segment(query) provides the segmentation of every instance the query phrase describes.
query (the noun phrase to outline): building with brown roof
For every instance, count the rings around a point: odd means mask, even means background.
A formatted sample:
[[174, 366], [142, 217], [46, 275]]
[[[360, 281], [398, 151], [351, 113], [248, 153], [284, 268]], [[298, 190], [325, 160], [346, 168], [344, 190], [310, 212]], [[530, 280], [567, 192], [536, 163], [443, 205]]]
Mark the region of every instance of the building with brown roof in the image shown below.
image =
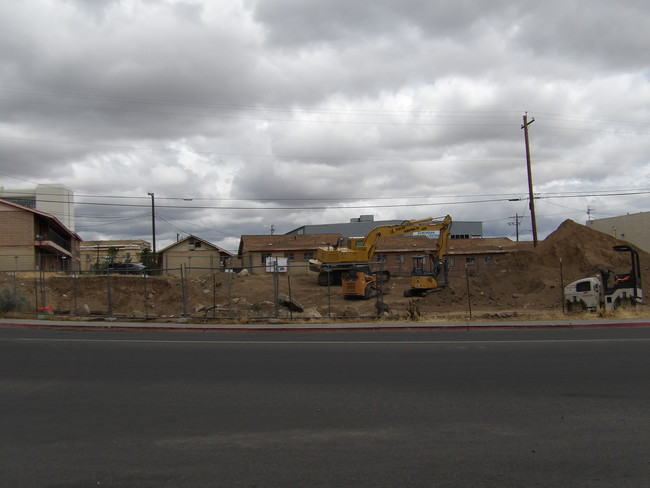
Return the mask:
[[[245, 235], [241, 237], [238, 255], [242, 267], [248, 269], [250, 273], [264, 273], [266, 258], [287, 258], [288, 273], [310, 274], [308, 260], [313, 258], [318, 247], [335, 244], [342, 235], [334, 233], [331, 234]], [[497, 261], [501, 256], [519, 249], [531, 247], [532, 243], [518, 243], [506, 238], [450, 239], [447, 259], [450, 269], [450, 276], [464, 276], [467, 271], [477, 272]], [[394, 276], [408, 276], [412, 272], [413, 256], [434, 253], [437, 249], [438, 240], [423, 236], [391, 236], [378, 239], [373, 260], [375, 268], [388, 271]]]
[[70, 230], [55, 217], [44, 212], [4, 200], [0, 200], [0, 227], [2, 231], [0, 235], [0, 270], [5, 272], [42, 270], [47, 271], [80, 271], [80, 258], [79, 249], [81, 238], [74, 232]]
[[159, 251], [159, 261], [164, 273], [171, 275], [180, 275], [182, 270], [186, 275], [195, 274], [210, 273], [232, 265], [231, 260], [234, 256], [232, 253], [217, 246], [204, 239], [193, 235], [189, 235]]
[[498, 238], [487, 238], [454, 240], [450, 241], [447, 257], [447, 261], [450, 272], [449, 276], [464, 276], [466, 272], [475, 273], [484, 269], [497, 262], [503, 256], [515, 251], [525, 249], [533, 249], [533, 241], [517, 242], [505, 237]]
[[316, 249], [321, 246], [332, 245], [342, 236], [336, 233], [328, 234], [288, 235], [241, 235], [237, 257], [242, 267], [247, 269], [252, 274], [265, 272], [266, 258], [286, 258], [288, 263], [288, 273], [308, 273], [308, 263], [315, 255]]

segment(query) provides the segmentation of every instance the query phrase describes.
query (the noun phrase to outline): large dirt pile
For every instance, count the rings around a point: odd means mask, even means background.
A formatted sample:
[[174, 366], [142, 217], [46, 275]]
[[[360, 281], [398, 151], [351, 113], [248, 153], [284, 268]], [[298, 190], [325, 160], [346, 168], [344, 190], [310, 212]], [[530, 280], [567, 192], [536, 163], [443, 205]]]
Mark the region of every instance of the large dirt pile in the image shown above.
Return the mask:
[[[528, 251], [517, 251], [495, 259], [494, 264], [476, 275], [465, 278], [452, 280], [447, 290], [420, 299], [417, 304], [420, 309], [431, 313], [448, 311], [455, 312], [472, 308], [476, 311], [521, 313], [532, 311], [562, 311], [563, 286], [578, 279], [598, 274], [600, 269], [608, 269], [620, 273], [629, 271], [631, 266], [629, 254], [616, 252], [612, 249], [614, 245], [627, 243], [568, 219], [535, 248]], [[644, 289], [648, 290], [649, 280], [650, 254], [638, 249], [641, 264]]]
[[[630, 271], [629, 253], [618, 253], [612, 250], [613, 246], [624, 242], [575, 222], [567, 220], [535, 248], [510, 253], [494, 259], [493, 264], [479, 273], [451, 280], [448, 287], [439, 292], [419, 298], [405, 298], [402, 292], [409, 287], [409, 278], [395, 278], [385, 285], [386, 293], [381, 304], [376, 299], [344, 301], [339, 287], [322, 287], [317, 285], [315, 274], [307, 271], [302, 275], [283, 275], [275, 282], [271, 274], [239, 275], [224, 273], [189, 277], [184, 281], [174, 277], [102, 276], [83, 276], [76, 278], [60, 275], [48, 278], [42, 290], [38, 273], [17, 277], [9, 273], [0, 275], [0, 284], [9, 298], [15, 292], [25, 298], [32, 311], [44, 301], [58, 315], [116, 316], [125, 318], [176, 319], [183, 316], [199, 319], [245, 320], [275, 317], [278, 313], [275, 304], [275, 294], [290, 295], [306, 311], [301, 313], [283, 306], [279, 312], [281, 318], [343, 317], [347, 320], [351, 318], [377, 316], [377, 309], [389, 310], [389, 317], [402, 319], [410, 317], [433, 318], [457, 315], [466, 316], [471, 306], [474, 316], [501, 316], [557, 312], [562, 310], [563, 286], [577, 279], [597, 274], [600, 269], [609, 269], [619, 273]], [[644, 286], [648, 291], [650, 254], [639, 250]]]

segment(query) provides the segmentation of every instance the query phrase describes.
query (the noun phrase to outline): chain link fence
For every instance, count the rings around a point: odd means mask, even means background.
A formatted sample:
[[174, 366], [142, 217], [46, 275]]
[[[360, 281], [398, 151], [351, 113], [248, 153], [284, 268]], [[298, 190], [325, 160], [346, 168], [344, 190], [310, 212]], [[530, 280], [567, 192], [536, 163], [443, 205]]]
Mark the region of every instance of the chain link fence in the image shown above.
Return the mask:
[[[0, 273], [0, 313], [35, 314], [42, 318], [49, 316], [92, 319], [164, 320], [221, 321], [319, 318], [340, 316], [341, 300], [341, 286], [321, 286], [316, 285], [316, 274], [308, 270], [305, 264], [271, 270], [267, 266], [246, 268], [242, 270], [220, 270], [182, 267], [156, 270], [148, 270], [144, 273], [126, 274], [108, 271], [85, 273], [62, 271], [16, 271]], [[297, 289], [298, 295], [317, 294], [316, 305], [306, 307], [295, 298]]]

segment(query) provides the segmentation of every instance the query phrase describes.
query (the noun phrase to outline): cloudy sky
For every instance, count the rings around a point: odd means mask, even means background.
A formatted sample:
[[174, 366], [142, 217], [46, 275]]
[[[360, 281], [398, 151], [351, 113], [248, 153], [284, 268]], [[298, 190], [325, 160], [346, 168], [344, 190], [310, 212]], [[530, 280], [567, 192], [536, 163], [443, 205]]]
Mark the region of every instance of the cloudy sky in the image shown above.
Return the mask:
[[40, 183], [62, 183], [76, 192], [76, 230], [84, 240], [111, 238], [151, 240], [151, 191], [155, 196], [158, 249], [190, 233], [235, 251], [241, 234], [284, 233], [302, 225], [341, 222], [370, 213], [378, 220], [451, 216], [456, 220], [482, 221], [485, 235], [515, 237], [514, 216], [522, 216], [520, 239], [532, 240], [522, 115], [528, 112], [535, 204], [539, 236], [543, 238], [567, 218], [579, 221], [650, 210], [650, 8], [645, 0], [547, 0], [543, 2], [460, 0], [373, 0], [28, 0], [0, 2], [0, 186], [25, 189]]

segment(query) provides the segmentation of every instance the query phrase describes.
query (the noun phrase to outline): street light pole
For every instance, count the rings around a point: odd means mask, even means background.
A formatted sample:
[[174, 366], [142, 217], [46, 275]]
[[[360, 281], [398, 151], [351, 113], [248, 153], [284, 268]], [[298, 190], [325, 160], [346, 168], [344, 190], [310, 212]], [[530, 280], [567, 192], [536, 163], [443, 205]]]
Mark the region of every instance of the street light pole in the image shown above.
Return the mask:
[[153, 248], [152, 250], [154, 254], [156, 251], [156, 241], [155, 218], [155, 205], [154, 194], [153, 192], [149, 192], [148, 194], [151, 198], [151, 208], [152, 230], [152, 243]]

